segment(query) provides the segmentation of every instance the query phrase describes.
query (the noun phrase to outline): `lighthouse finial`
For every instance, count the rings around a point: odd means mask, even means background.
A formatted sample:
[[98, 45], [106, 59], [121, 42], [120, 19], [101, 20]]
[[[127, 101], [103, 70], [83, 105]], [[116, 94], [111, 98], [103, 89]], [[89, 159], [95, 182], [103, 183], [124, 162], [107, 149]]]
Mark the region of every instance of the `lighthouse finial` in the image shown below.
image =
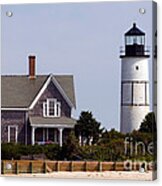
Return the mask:
[[133, 25], [134, 29], [136, 27], [136, 23], [134, 21]]

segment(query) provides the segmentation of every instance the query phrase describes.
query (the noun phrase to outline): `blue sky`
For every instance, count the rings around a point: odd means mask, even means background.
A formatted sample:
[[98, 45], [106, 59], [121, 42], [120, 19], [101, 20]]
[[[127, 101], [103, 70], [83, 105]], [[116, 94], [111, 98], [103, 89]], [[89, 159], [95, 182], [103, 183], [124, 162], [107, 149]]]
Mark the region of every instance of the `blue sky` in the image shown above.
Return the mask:
[[[146, 45], [152, 47], [152, 33], [151, 26], [152, 13], [151, 11], [152, 3], [149, 1], [135, 2], [113, 2], [91, 3], [76, 3], [24, 5], [3, 5], [1, 14], [2, 22], [2, 55], [1, 74], [28, 74], [28, 66], [27, 59], [28, 55], [33, 54], [37, 56], [37, 74], [70, 74], [74, 75], [77, 109], [73, 114], [77, 118], [82, 110], [87, 110], [92, 111], [96, 119], [102, 123], [102, 125], [108, 129], [113, 128], [119, 129], [120, 123], [120, 88], [121, 62], [119, 56], [120, 46], [124, 46], [124, 34], [132, 25], [134, 21], [141, 29], [146, 32]], [[13, 11], [13, 17], [6, 17], [6, 11]], [[139, 12], [139, 8], [146, 8], [146, 13], [142, 15]]]

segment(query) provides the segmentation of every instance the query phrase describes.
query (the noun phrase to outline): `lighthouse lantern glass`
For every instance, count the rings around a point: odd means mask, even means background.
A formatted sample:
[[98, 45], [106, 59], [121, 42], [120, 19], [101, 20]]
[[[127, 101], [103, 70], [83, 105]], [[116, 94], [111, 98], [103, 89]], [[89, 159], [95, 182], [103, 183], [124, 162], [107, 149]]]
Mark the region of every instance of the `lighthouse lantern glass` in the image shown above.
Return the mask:
[[135, 36], [132, 35], [130, 36], [126, 36], [125, 39], [125, 44], [128, 45], [135, 45], [133, 44], [141, 45], [145, 45], [145, 36], [141, 36], [140, 34], [140, 36], [134, 35]]

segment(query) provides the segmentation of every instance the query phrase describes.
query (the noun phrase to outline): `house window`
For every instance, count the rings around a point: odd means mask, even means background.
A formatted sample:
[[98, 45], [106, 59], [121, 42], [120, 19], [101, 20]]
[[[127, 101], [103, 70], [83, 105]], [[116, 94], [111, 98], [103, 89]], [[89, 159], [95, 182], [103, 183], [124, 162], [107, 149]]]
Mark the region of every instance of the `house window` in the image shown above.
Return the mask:
[[60, 117], [61, 113], [61, 103], [56, 100], [58, 99], [47, 99], [46, 102], [43, 103], [43, 113], [44, 117]]
[[9, 125], [8, 128], [8, 143], [17, 143], [18, 135], [18, 126], [16, 125]]

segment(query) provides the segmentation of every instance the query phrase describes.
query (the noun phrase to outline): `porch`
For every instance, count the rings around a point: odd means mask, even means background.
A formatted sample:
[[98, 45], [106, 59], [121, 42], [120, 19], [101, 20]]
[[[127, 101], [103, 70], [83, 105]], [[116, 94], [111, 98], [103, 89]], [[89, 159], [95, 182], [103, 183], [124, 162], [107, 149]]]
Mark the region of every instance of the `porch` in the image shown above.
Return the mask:
[[58, 118], [54, 118], [36, 117], [30, 117], [29, 120], [30, 120], [31, 130], [31, 141], [32, 145], [36, 144], [43, 144], [52, 143], [59, 144], [59, 145], [61, 148], [63, 144], [63, 140], [65, 140], [69, 130], [74, 128], [75, 124], [76, 124], [76, 120], [72, 118], [62, 117]]

